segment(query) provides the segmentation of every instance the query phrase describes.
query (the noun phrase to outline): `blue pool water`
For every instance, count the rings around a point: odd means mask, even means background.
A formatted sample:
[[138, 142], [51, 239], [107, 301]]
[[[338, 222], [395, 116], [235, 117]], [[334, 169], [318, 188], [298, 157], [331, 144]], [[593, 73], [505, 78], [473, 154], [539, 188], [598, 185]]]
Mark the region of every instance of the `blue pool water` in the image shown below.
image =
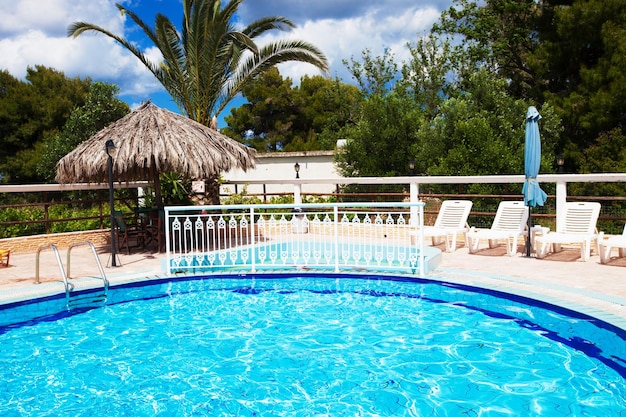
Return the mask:
[[386, 277], [358, 278], [340, 275], [299, 277], [287, 275], [280, 277], [223, 277], [212, 279], [164, 280], [150, 286], [130, 285], [109, 291], [113, 305], [73, 315], [65, 314], [26, 324], [0, 327], [0, 416], [105, 416], [498, 416], [626, 416], [626, 338], [623, 331], [578, 314], [543, 308], [524, 299], [433, 282]]

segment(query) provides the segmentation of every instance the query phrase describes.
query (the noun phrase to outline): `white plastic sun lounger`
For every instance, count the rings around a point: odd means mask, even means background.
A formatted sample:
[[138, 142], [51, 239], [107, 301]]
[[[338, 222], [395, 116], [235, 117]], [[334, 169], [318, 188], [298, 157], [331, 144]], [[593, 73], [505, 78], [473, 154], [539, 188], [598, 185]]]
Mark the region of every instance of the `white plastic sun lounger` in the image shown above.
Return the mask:
[[483, 229], [471, 228], [467, 235], [468, 246], [470, 253], [476, 253], [479, 249], [480, 240], [487, 240], [490, 248], [494, 248], [498, 245], [499, 241], [504, 241], [507, 246], [507, 254], [512, 257], [517, 253], [518, 237], [526, 235], [525, 228], [526, 228], [529, 214], [528, 208], [523, 201], [504, 201], [499, 204], [494, 220], [490, 229]]
[[610, 261], [612, 248], [618, 248], [618, 257], [626, 257], [626, 225], [625, 223], [624, 228], [622, 235], [614, 236], [608, 238], [608, 239], [599, 241], [599, 250], [600, 260], [602, 264], [606, 264]]
[[560, 221], [557, 221], [557, 230], [554, 232], [549, 232], [545, 235], [536, 237], [537, 249], [537, 258], [544, 258], [548, 253], [551, 246], [552, 253], [560, 251], [562, 244], [571, 244], [580, 245], [581, 251], [581, 260], [588, 261], [591, 255], [591, 245], [593, 241], [599, 240], [599, 235], [596, 229], [596, 226], [601, 207], [600, 203], [594, 202], [566, 202], [562, 213], [557, 213]]
[[465, 235], [469, 229], [467, 222], [473, 203], [472, 201], [466, 200], [445, 200], [442, 204], [434, 225], [432, 226], [425, 226], [423, 231], [424, 237], [431, 237], [433, 245], [440, 244], [443, 238], [445, 241], [446, 252], [451, 252], [456, 249], [457, 235], [461, 234]]

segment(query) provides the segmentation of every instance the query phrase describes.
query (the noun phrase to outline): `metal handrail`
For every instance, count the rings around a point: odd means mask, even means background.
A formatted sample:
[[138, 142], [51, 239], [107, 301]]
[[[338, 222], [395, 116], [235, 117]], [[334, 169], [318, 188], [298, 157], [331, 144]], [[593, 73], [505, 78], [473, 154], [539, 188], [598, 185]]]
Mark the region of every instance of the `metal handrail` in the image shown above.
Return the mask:
[[65, 289], [66, 297], [66, 302], [69, 302], [70, 285], [67, 278], [57, 247], [53, 244], [46, 244], [38, 247], [36, 255], [36, 262], [35, 269], [36, 267], [35, 276], [35, 284], [40, 284], [39, 276], [40, 254], [42, 250], [46, 249], [51, 248], [55, 254], [61, 275], [63, 279]]
[[103, 284], [105, 295], [106, 296], [108, 292], [109, 283], [101, 263], [94, 245], [88, 241], [73, 243], [69, 246], [67, 253], [67, 279], [71, 278], [70, 270], [71, 262], [71, 251], [74, 247], [88, 245], [91, 249], [97, 264]]
[[74, 288], [73, 284], [69, 283], [70, 272], [71, 252], [73, 248], [78, 246], [87, 245], [91, 248], [97, 263], [103, 283], [104, 295], [106, 300], [108, 292], [109, 283], [94, 246], [91, 242], [86, 241], [84, 242], [72, 243], [69, 247], [67, 253], [67, 274], [64, 268], [56, 245], [50, 244], [42, 245], [38, 247], [36, 255], [35, 276], [35, 284], [40, 284], [39, 272], [40, 270], [40, 255], [43, 250], [48, 248], [52, 249], [56, 257], [60, 272], [63, 280], [65, 291], [66, 305], [70, 308], [70, 293]]

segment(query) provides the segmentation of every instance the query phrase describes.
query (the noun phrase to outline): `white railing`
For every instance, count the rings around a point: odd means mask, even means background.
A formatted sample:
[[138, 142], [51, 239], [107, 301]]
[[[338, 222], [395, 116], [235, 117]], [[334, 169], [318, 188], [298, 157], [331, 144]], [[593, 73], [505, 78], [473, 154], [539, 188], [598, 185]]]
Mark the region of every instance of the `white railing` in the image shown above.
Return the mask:
[[[332, 184], [333, 186], [345, 184], [407, 184], [410, 192], [410, 203], [416, 203], [420, 200], [419, 186], [433, 184], [519, 184], [519, 195], [522, 199], [521, 191], [524, 180], [524, 175], [488, 175], [486, 176], [415, 176], [393, 177], [361, 177], [339, 178], [311, 178], [260, 180], [255, 179], [232, 181], [226, 181], [227, 184], [247, 186], [249, 192], [258, 192], [263, 191], [265, 186], [289, 184], [289, 190], [293, 190], [294, 201], [297, 205], [303, 193], [314, 194], [307, 191], [305, 187], [317, 184]], [[626, 173], [598, 173], [594, 174], [539, 174], [537, 179], [541, 183], [556, 183], [556, 219], [560, 218], [559, 214], [567, 199], [567, 184], [572, 183], [595, 183], [626, 182]], [[54, 184], [10, 185], [0, 185], [0, 193], [15, 193], [19, 192], [32, 193], [39, 193], [49, 191], [61, 191], [91, 189], [107, 189], [109, 184], [103, 184], [68, 184], [64, 185]], [[147, 182], [139, 182], [135, 183], [115, 183], [115, 188], [130, 188], [148, 186]], [[620, 195], [615, 197], [624, 198]]]
[[[393, 177], [357, 177], [335, 178], [303, 178], [288, 180], [283, 179], [267, 180], [258, 180], [252, 179], [248, 180], [226, 181], [227, 184], [244, 185], [251, 191], [261, 186], [293, 183], [294, 202], [298, 204], [301, 200], [304, 185], [325, 184], [341, 185], [348, 184], [369, 184], [373, 185], [392, 184], [407, 184], [409, 187], [411, 204], [420, 200], [419, 186], [430, 184], [475, 184], [479, 183], [490, 184], [511, 184], [520, 183], [519, 193], [521, 198], [522, 183], [525, 179], [524, 175], [484, 175], [482, 176], [415, 176]], [[556, 183], [556, 203], [557, 221], [559, 218], [558, 213], [562, 212], [564, 206], [567, 199], [567, 183], [589, 183], [626, 182], [626, 173], [597, 173], [593, 174], [539, 174], [537, 180], [541, 183]]]
[[301, 204], [198, 206], [165, 207], [166, 233], [166, 258], [168, 274], [180, 272], [201, 273], [234, 272], [238, 273], [286, 270], [302, 271], [317, 270], [338, 272], [345, 271], [391, 272], [424, 275], [424, 270], [423, 203], [330, 203], [326, 204]]

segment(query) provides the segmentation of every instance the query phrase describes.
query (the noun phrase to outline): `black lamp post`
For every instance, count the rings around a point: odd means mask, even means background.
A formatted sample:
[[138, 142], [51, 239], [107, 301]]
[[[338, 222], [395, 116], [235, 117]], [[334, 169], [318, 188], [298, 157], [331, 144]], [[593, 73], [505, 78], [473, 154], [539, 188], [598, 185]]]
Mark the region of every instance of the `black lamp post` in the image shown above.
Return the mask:
[[116, 258], [115, 226], [114, 209], [114, 199], [113, 176], [113, 157], [116, 152], [116, 148], [112, 140], [107, 140], [105, 145], [105, 149], [108, 156], [108, 166], [109, 188], [110, 213], [111, 233], [111, 267], [117, 267]]
[[296, 162], [294, 166], [294, 169], [296, 173], [296, 179], [297, 179], [301, 178], [299, 176], [300, 166], [298, 162]]
[[414, 175], [415, 164], [415, 160], [411, 159], [408, 163], [409, 165], [409, 175], [412, 176]]
[[557, 157], [558, 174], [562, 174], [563, 172], [564, 160], [564, 156], [561, 154], [560, 153]]

